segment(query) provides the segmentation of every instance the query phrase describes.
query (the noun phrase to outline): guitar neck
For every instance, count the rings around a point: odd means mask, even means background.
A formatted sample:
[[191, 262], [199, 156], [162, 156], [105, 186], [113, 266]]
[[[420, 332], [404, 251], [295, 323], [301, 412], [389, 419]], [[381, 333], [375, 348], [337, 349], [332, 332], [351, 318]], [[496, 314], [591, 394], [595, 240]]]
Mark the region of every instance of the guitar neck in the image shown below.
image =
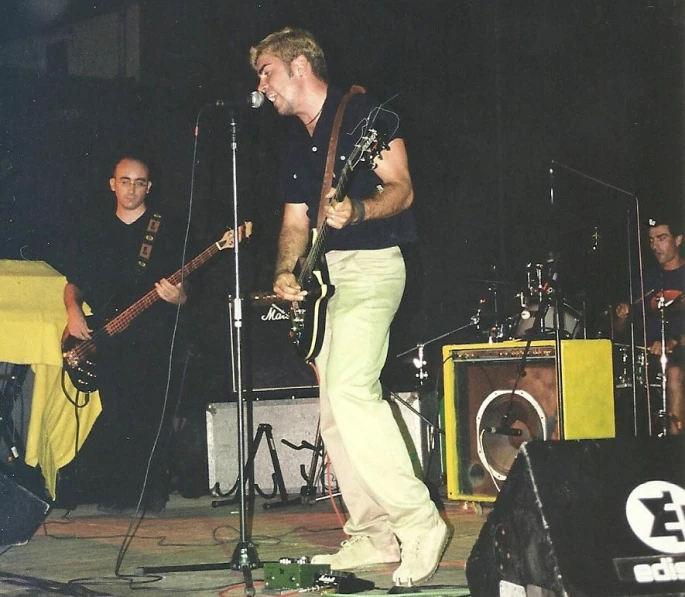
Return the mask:
[[[356, 166], [362, 159], [363, 155], [369, 152], [370, 147], [378, 141], [378, 135], [376, 129], [369, 129], [357, 142], [351, 154], [340, 172], [334, 194], [329, 200], [329, 204], [343, 201], [347, 191], [350, 175]], [[299, 284], [303, 286], [307, 284], [323, 251], [325, 239], [329, 228], [325, 220], [317, 227], [311, 248], [302, 267], [298, 280]]]
[[[139, 315], [150, 307], [161, 298], [154, 288], [147, 293], [110, 321], [103, 327], [110, 337], [122, 331]], [[171, 276], [167, 278], [171, 284], [176, 285], [200, 267], [216, 254], [220, 251], [219, 243], [215, 243], [185, 265]]]
[[[323, 251], [325, 241], [329, 227], [326, 223], [325, 220], [317, 227], [315, 237], [305, 262], [298, 277], [298, 283], [302, 286], [310, 277]], [[335, 190], [333, 197], [329, 200], [329, 204], [343, 201], [348, 185], [349, 176], [353, 168], [348, 161], [343, 168], [339, 176], [339, 183]]]

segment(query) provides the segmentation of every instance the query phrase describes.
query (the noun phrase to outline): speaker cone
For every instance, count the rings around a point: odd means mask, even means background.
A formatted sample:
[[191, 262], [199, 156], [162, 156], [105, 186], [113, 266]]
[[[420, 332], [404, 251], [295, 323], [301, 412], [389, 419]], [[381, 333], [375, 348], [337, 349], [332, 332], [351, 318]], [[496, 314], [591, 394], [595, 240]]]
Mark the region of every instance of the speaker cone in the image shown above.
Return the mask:
[[525, 390], [498, 390], [491, 393], [481, 404], [476, 417], [477, 448], [479, 457], [483, 465], [496, 480], [504, 481], [521, 446], [525, 442], [536, 439], [547, 439], [547, 423], [544, 409], [538, 401]]

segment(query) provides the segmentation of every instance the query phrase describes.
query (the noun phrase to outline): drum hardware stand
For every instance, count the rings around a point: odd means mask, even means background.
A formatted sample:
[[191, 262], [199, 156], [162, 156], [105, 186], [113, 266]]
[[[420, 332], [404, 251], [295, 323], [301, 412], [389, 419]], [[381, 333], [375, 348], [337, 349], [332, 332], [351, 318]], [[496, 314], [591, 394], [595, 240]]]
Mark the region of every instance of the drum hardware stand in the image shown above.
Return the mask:
[[426, 346], [455, 333], [462, 331], [471, 327], [479, 327], [481, 316], [481, 309], [478, 309], [475, 315], [472, 316], [469, 323], [458, 327], [435, 337], [425, 342], [422, 342], [411, 348], [401, 353], [397, 354], [395, 358], [399, 358], [408, 354], [417, 349], [417, 355], [412, 361], [414, 367], [418, 370], [415, 375], [419, 380], [420, 385], [423, 385], [429, 375], [425, 368], [427, 364], [424, 358], [424, 350]]
[[[563, 302], [556, 286], [558, 271], [558, 257], [552, 253], [548, 261], [548, 272], [547, 291], [543, 293], [541, 305], [546, 302], [544, 312], [548, 309], [553, 300], [554, 302], [554, 330], [556, 383], [557, 391], [557, 400], [559, 405], [563, 405], [563, 386], [562, 357], [562, 336], [564, 332], [564, 325], [561, 315], [561, 309]], [[564, 409], [559, 407], [558, 418], [559, 429], [564, 429]]]
[[[495, 324], [488, 335], [488, 343], [494, 343], [498, 339], [502, 339], [504, 335], [503, 324], [500, 323], [499, 316], [499, 310], [498, 293], [497, 284], [494, 284], [487, 289], [492, 293], [495, 319]], [[497, 271], [493, 265], [493, 273]], [[493, 328], [495, 332], [493, 337]]]
[[[172, 572], [221, 570], [229, 569], [242, 572], [245, 586], [245, 594], [249, 597], [254, 597], [256, 593], [252, 578], [252, 570], [261, 566], [257, 551], [249, 538], [247, 526], [247, 500], [245, 494], [245, 429], [246, 425], [243, 380], [243, 369], [242, 352], [243, 338], [242, 297], [240, 275], [240, 250], [237, 172], [237, 125], [234, 111], [231, 107], [230, 114], [231, 147], [232, 159], [233, 224], [236, 240], [234, 248], [234, 276], [235, 296], [233, 300], [232, 321], [233, 328], [230, 333], [235, 333], [236, 347], [233, 370], [236, 383], [239, 474], [238, 482], [241, 489], [239, 493], [240, 513], [240, 540], [236, 545], [231, 560], [223, 563], [169, 566], [143, 567], [142, 574]], [[254, 97], [251, 107], [258, 108], [263, 103], [263, 95], [261, 102], [255, 102]], [[196, 122], [195, 131], [195, 146], [197, 149], [197, 139], [199, 126]], [[225, 104], [215, 103], [209, 105], [222, 106]], [[196, 163], [196, 154], [192, 163]]]
[[661, 352], [660, 359], [662, 404], [658, 416], [660, 423], [660, 430], [657, 436], [664, 437], [668, 434], [669, 422], [669, 418], [667, 400], [667, 375], [666, 371], [667, 367], [666, 344], [665, 323], [665, 312], [666, 306], [663, 289], [657, 300], [657, 308], [659, 312], [660, 320], [660, 330]]

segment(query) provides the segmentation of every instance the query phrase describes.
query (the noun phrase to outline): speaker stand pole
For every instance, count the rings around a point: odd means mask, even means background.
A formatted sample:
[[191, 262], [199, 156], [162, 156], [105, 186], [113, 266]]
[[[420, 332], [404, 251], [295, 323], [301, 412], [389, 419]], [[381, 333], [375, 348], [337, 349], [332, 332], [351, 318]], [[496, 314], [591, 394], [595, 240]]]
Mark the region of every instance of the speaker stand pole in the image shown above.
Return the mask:
[[237, 162], [237, 126], [234, 111], [231, 110], [230, 118], [231, 138], [233, 206], [233, 222], [236, 240], [234, 250], [234, 281], [235, 289], [233, 303], [233, 317], [231, 333], [235, 333], [236, 347], [233, 369], [236, 381], [239, 472], [240, 501], [240, 540], [235, 548], [230, 562], [224, 563], [141, 568], [143, 574], [151, 573], [218, 570], [230, 569], [242, 572], [245, 585], [245, 596], [254, 597], [256, 593], [252, 578], [252, 570], [261, 566], [257, 552], [249, 537], [247, 527], [247, 499], [245, 495], [245, 407], [243, 383], [242, 344], [243, 321], [242, 316], [242, 296], [240, 280], [240, 226], [238, 208]]

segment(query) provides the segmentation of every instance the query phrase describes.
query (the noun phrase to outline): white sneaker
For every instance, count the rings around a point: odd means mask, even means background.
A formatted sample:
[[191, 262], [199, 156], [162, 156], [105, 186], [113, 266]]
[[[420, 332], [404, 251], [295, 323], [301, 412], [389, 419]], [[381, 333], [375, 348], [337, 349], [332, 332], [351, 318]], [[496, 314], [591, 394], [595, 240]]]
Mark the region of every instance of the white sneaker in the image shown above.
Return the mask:
[[396, 542], [388, 545], [387, 549], [380, 549], [373, 544], [371, 538], [366, 535], [356, 535], [341, 543], [341, 549], [335, 554], [316, 555], [311, 560], [311, 564], [329, 564], [332, 570], [346, 570], [392, 563], [400, 561], [400, 550]]
[[409, 586], [419, 584], [429, 579], [437, 569], [450, 537], [450, 532], [444, 521], [440, 519], [438, 523], [428, 531], [405, 540], [401, 545], [401, 564], [395, 571], [393, 575], [393, 582], [397, 585]]

